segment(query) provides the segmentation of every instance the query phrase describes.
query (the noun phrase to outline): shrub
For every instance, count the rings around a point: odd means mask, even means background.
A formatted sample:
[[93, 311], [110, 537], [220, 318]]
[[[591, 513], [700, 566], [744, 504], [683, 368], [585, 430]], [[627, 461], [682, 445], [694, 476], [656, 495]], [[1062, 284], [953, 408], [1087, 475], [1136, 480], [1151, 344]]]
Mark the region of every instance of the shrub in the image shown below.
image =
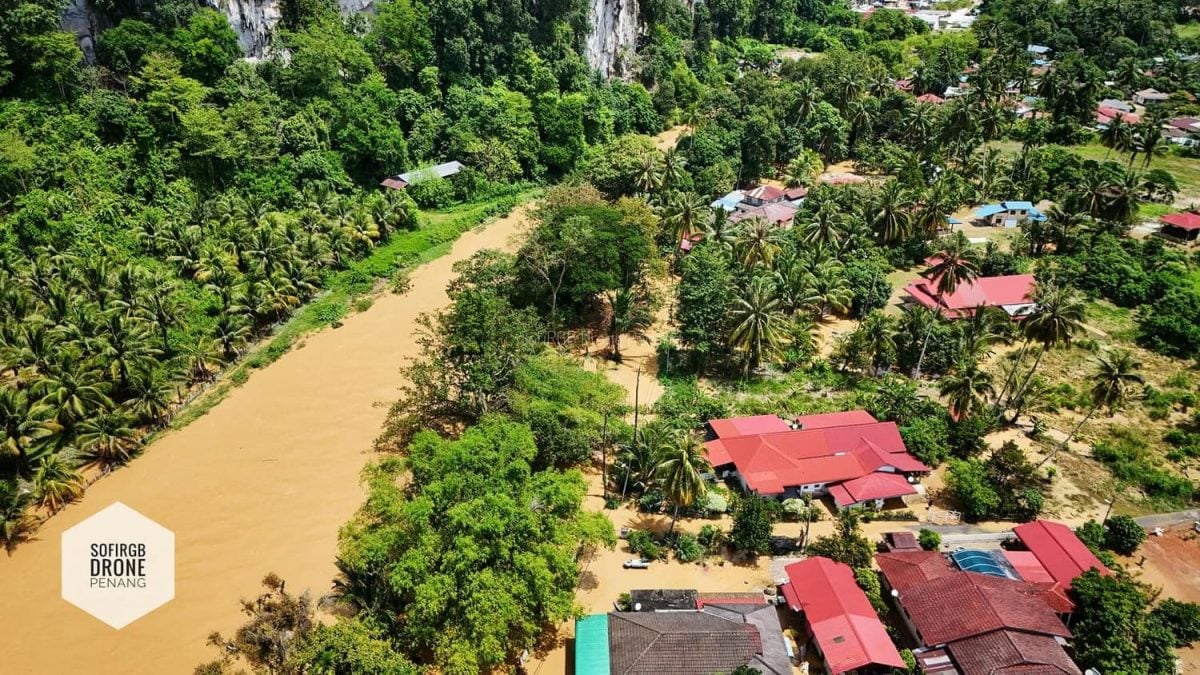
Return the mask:
[[707, 524], [702, 526], [696, 540], [708, 552], [716, 552], [721, 547], [725, 540], [725, 536], [719, 527]]
[[369, 309], [373, 304], [373, 298], [366, 296], [355, 299], [353, 306], [356, 312], [363, 312]]
[[654, 538], [651, 532], [644, 530], [632, 530], [628, 536], [628, 545], [630, 550], [647, 560], [656, 560], [665, 558], [666, 552]]
[[941, 543], [941, 537], [939, 533], [935, 531], [926, 528], [922, 528], [919, 532], [918, 539], [920, 546], [927, 551], [935, 551], [940, 549]]
[[688, 563], [696, 561], [702, 557], [703, 551], [696, 536], [690, 533], [681, 533], [675, 539], [673, 549], [676, 560], [683, 563]]
[[1200, 604], [1189, 602], [1182, 602], [1169, 597], [1151, 611], [1151, 616], [1159, 619], [1163, 625], [1169, 627], [1176, 640], [1175, 646], [1182, 648], [1200, 640]]
[[730, 535], [730, 542], [736, 550], [756, 555], [766, 554], [770, 549], [770, 540], [773, 522], [765, 499], [755, 496], [747, 496], [738, 500], [734, 510], [733, 523]]
[[1125, 515], [1118, 515], [1110, 518], [1105, 524], [1104, 546], [1122, 555], [1132, 555], [1146, 538], [1146, 532], [1132, 517]]

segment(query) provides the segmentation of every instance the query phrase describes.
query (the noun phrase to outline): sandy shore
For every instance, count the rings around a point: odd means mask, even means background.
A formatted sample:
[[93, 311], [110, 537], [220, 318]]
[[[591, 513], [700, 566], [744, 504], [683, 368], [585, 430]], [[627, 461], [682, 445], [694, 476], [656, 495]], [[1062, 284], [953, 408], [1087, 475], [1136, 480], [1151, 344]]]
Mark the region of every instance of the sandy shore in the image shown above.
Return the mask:
[[[11, 557], [0, 556], [0, 634], [4, 634], [3, 672], [31, 675], [71, 673], [189, 673], [196, 665], [217, 655], [204, 641], [212, 629], [230, 633], [241, 621], [238, 599], [258, 593], [261, 577], [272, 571], [285, 578], [292, 590], [310, 589], [315, 597], [327, 593], [335, 574], [334, 558], [338, 530], [363, 499], [358, 477], [387, 409], [402, 382], [399, 368], [418, 351], [413, 330], [418, 315], [444, 305], [452, 265], [484, 248], [509, 248], [528, 220], [525, 206], [508, 217], [463, 235], [446, 255], [414, 271], [409, 293], [379, 297], [368, 311], [347, 318], [343, 327], [308, 336], [305, 344], [253, 376], [204, 417], [154, 443], [141, 458], [90, 488], [83, 500], [48, 522], [33, 541], [20, 546]], [[176, 599], [118, 632], [60, 599], [60, 537], [63, 531], [119, 500], [176, 533]]]

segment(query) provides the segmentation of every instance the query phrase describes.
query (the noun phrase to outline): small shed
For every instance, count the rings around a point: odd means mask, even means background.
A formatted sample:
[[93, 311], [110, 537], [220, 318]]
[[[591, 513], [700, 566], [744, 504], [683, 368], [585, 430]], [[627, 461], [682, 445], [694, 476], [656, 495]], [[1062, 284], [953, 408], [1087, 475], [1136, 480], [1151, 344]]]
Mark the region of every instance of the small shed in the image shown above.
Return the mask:
[[1160, 219], [1163, 226], [1159, 234], [1189, 245], [1194, 245], [1200, 238], [1200, 214], [1188, 212], [1163, 215]]
[[381, 186], [389, 188], [402, 190], [415, 183], [425, 180], [436, 178], [448, 178], [461, 172], [467, 167], [458, 161], [452, 161], [388, 177], [381, 182]]

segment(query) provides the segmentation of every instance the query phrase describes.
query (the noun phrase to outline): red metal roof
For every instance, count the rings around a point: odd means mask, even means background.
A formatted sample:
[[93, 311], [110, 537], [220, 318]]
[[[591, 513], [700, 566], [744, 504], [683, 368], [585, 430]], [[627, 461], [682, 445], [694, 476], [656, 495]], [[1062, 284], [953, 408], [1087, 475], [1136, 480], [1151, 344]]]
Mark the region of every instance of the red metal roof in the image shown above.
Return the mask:
[[830, 490], [838, 506], [843, 507], [878, 499], [888, 499], [916, 493], [915, 489], [902, 475], [894, 473], [876, 472], [862, 477], [847, 481], [836, 487], [837, 491]]
[[408, 184], [406, 181], [396, 178], [386, 178], [380, 184], [381, 186], [393, 189], [402, 190], [406, 188]]
[[814, 557], [784, 567], [790, 581], [784, 585], [784, 595], [792, 610], [803, 612], [809, 632], [820, 647], [831, 673], [835, 675], [874, 665], [904, 668], [904, 663], [867, 597], [858, 585], [849, 566], [823, 557]]
[[944, 644], [1001, 629], [1011, 629], [1052, 636], [1071, 637], [1071, 633], [1058, 618], [1055, 612], [1026, 583], [970, 572], [953, 572], [947, 575], [911, 585], [907, 591], [900, 590], [899, 602], [903, 605], [925, 644], [931, 646]]
[[916, 535], [912, 532], [908, 531], [899, 531], [897, 532], [889, 532], [883, 534], [883, 539], [889, 550], [894, 552], [899, 551], [922, 551]]
[[[969, 282], [958, 284], [954, 292], [941, 298], [941, 311], [948, 318], [969, 317], [973, 310], [981, 306], [998, 306], [1027, 304], [1032, 302], [1032, 295], [1035, 283], [1034, 274], [981, 277]], [[905, 291], [919, 303], [928, 308], [939, 307], [939, 302], [936, 281], [922, 278], [905, 286]]]
[[727, 438], [777, 432], [784, 432], [792, 430], [789, 423], [776, 415], [759, 415], [742, 417], [708, 420], [708, 427], [720, 438]]
[[916, 97], [916, 100], [923, 103], [940, 104], [944, 103], [944, 99], [936, 94], [928, 93]]
[[1138, 115], [1118, 110], [1114, 108], [1102, 106], [1097, 109], [1097, 121], [1102, 124], [1106, 124], [1114, 118], [1120, 117], [1125, 122], [1131, 124], [1137, 124], [1142, 120]]
[[1189, 212], [1168, 214], [1160, 217], [1160, 221], [1166, 224], [1185, 230], [1190, 231], [1200, 229], [1200, 214]]
[[1111, 573], [1108, 569], [1066, 525], [1050, 521], [1038, 520], [1014, 527], [1014, 532], [1026, 547], [1032, 552], [1054, 580], [1065, 588], [1069, 588], [1072, 581], [1088, 569], [1095, 568], [1105, 575]]
[[1054, 579], [1038, 560], [1036, 556], [1030, 551], [1003, 551], [1003, 554], [1024, 581], [1035, 582], [1054, 583]]
[[891, 422], [873, 423], [718, 438], [705, 444], [709, 461], [715, 466], [733, 464], [750, 489], [764, 495], [782, 493], [787, 487], [811, 484], [833, 483], [860, 478], [879, 470], [926, 472], [929, 468], [907, 452], [895, 424]]
[[745, 192], [745, 198], [760, 200], [764, 202], [773, 202], [784, 198], [784, 192], [779, 188], [769, 185], [762, 185]]
[[801, 429], [806, 430], [876, 423], [877, 421], [870, 413], [864, 410], [848, 411], [805, 415], [796, 417], [795, 421]]

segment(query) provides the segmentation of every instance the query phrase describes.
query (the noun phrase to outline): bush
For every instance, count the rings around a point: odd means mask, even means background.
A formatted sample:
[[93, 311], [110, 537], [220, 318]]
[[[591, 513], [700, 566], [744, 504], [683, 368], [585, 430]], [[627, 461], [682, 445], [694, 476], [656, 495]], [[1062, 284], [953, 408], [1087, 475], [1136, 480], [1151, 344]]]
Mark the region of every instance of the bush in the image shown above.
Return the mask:
[[1146, 532], [1132, 517], [1125, 515], [1118, 515], [1110, 518], [1105, 524], [1105, 547], [1110, 549], [1122, 555], [1128, 556], [1135, 552], [1146, 538]]
[[1151, 616], [1159, 619], [1163, 625], [1169, 627], [1176, 640], [1175, 646], [1181, 648], [1185, 647], [1196, 641], [1200, 640], [1200, 604], [1189, 602], [1182, 602], [1169, 597], [1151, 611]]
[[939, 533], [935, 531], [926, 528], [922, 528], [919, 532], [918, 539], [920, 546], [927, 551], [935, 551], [940, 549], [941, 543], [941, 537]]
[[703, 551], [696, 536], [689, 533], [681, 533], [675, 539], [673, 549], [676, 560], [682, 563], [688, 563], [696, 561], [702, 557]]
[[912, 454], [932, 468], [936, 467], [948, 458], [950, 449], [948, 424], [940, 416], [918, 418], [903, 426], [899, 430], [906, 446]]
[[736, 550], [760, 556], [769, 552], [773, 522], [765, 499], [753, 495], [740, 498], [735, 506], [732, 528], [730, 534], [730, 542]]
[[697, 537], [698, 542], [708, 553], [716, 552], [723, 544], [725, 540], [725, 536], [719, 527], [707, 524], [702, 526]]
[[1104, 546], [1105, 538], [1106, 534], [1104, 526], [1095, 520], [1089, 520], [1076, 530], [1077, 537], [1094, 552], [1100, 551]]
[[655, 539], [651, 532], [644, 530], [634, 530], [629, 533], [627, 540], [630, 550], [647, 560], [657, 560], [666, 558], [666, 551]]
[[422, 180], [408, 187], [406, 191], [411, 198], [422, 208], [441, 208], [452, 205], [456, 200], [456, 195], [454, 187], [451, 181], [443, 178], [432, 178]]

